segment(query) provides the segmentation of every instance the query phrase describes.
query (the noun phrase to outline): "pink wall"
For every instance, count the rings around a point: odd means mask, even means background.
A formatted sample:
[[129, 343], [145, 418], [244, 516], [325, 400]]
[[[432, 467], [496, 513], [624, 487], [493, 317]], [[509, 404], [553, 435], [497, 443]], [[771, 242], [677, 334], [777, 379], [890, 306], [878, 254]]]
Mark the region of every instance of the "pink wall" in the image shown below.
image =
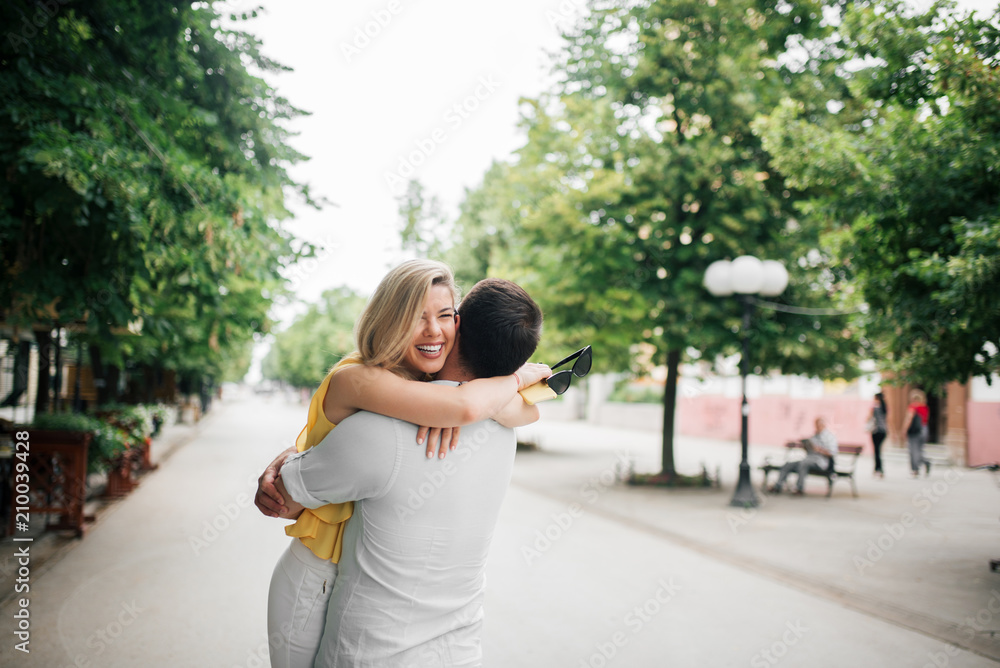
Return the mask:
[[[867, 399], [840, 397], [817, 399], [793, 399], [781, 396], [767, 395], [749, 399], [749, 443], [776, 445], [812, 435], [815, 431], [814, 422], [816, 417], [823, 416], [841, 444], [863, 445], [867, 453], [872, 449], [870, 435], [863, 429], [873, 403]], [[739, 441], [741, 428], [740, 397], [703, 396], [679, 397], [680, 433], [692, 436]]]
[[967, 403], [968, 441], [967, 462], [969, 466], [974, 466], [986, 464], [1000, 463], [1000, 414], [1000, 402], [975, 402], [971, 401]]

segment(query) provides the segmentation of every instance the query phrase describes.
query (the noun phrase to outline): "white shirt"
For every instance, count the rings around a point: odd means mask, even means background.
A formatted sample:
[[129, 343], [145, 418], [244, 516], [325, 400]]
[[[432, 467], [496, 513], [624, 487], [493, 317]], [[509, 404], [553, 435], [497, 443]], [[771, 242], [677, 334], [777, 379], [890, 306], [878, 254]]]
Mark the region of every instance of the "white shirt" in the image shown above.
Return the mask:
[[823, 448], [832, 454], [829, 457], [825, 455], [820, 455], [824, 457], [834, 458], [838, 451], [838, 443], [834, 434], [827, 428], [810, 438], [814, 445]]
[[490, 420], [463, 427], [459, 446], [443, 460], [426, 458], [424, 446], [416, 444], [416, 425], [362, 411], [342, 421], [315, 447], [287, 459], [280, 472], [291, 498], [311, 509], [331, 502], [356, 501], [354, 514], [346, 526], [343, 550], [316, 665], [331, 668], [375, 668], [411, 666], [479, 666], [482, 661], [481, 639], [486, 562], [492, 536], [511, 475], [516, 445], [513, 431]]

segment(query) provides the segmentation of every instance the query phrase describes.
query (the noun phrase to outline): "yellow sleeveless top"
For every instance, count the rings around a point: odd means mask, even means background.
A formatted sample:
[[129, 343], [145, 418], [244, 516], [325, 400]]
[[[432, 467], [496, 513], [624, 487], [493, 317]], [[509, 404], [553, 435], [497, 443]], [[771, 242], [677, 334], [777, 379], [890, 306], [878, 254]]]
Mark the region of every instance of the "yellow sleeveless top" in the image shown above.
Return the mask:
[[[285, 528], [286, 535], [297, 538], [317, 556], [338, 563], [341, 557], [342, 545], [346, 523], [353, 513], [353, 501], [336, 504], [329, 504], [316, 509], [305, 509], [295, 522]], [[323, 405], [333, 374], [346, 367], [361, 364], [356, 360], [341, 359], [330, 371], [312, 397], [309, 405], [307, 423], [298, 436], [295, 443], [297, 451], [302, 452], [319, 443], [336, 426], [327, 419], [323, 410]]]

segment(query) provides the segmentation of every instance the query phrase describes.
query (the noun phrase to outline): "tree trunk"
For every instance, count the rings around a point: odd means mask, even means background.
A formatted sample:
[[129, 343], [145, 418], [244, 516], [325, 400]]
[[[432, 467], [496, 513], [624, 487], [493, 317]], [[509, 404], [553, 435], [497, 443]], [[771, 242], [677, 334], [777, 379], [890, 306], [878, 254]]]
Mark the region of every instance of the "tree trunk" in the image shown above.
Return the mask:
[[53, 400], [55, 411], [60, 413], [63, 409], [63, 388], [62, 384], [63, 376], [62, 353], [62, 330], [58, 326], [55, 331], [54, 350], [55, 374], [53, 388]]
[[105, 368], [103, 363], [100, 349], [94, 343], [88, 346], [91, 363], [93, 381], [97, 396], [96, 405], [100, 406], [108, 403], [108, 392], [105, 374]]
[[142, 403], [154, 403], [155, 371], [152, 365], [147, 363], [142, 365]]
[[674, 427], [675, 421], [678, 373], [681, 354], [681, 350], [668, 350], [667, 355], [667, 377], [664, 391], [662, 445], [662, 476], [673, 478], [676, 474], [673, 449], [674, 443]]
[[51, 330], [39, 330], [34, 332], [39, 354], [38, 380], [35, 401], [35, 414], [39, 415], [47, 412], [49, 408], [49, 399], [52, 386], [51, 377], [51, 358], [53, 352]]
[[18, 406], [21, 397], [28, 388], [28, 379], [30, 367], [30, 342], [26, 339], [22, 339], [17, 342], [14, 355], [13, 384], [10, 393], [0, 402], [0, 406], [5, 407], [14, 407]]
[[121, 383], [122, 367], [114, 364], [108, 364], [105, 368], [105, 402], [110, 403], [118, 403], [122, 398], [119, 390]]

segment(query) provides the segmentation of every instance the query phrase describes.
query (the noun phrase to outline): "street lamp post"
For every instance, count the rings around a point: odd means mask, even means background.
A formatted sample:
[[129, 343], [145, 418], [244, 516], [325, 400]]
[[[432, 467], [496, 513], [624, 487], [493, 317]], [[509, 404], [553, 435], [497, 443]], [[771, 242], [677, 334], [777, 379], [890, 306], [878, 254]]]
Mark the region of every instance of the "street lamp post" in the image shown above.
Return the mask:
[[753, 295], [775, 296], [784, 291], [788, 282], [788, 273], [780, 262], [768, 260], [762, 261], [752, 256], [741, 256], [732, 261], [718, 261], [710, 264], [705, 273], [704, 286], [715, 296], [728, 296], [734, 293], [740, 294], [743, 302], [742, 349], [740, 368], [742, 391], [741, 414], [741, 459], [738, 484], [730, 505], [741, 507], [756, 507], [759, 503], [751, 482], [748, 458], [748, 425], [749, 407], [747, 399], [747, 377], [749, 373], [749, 332], [753, 311]]

